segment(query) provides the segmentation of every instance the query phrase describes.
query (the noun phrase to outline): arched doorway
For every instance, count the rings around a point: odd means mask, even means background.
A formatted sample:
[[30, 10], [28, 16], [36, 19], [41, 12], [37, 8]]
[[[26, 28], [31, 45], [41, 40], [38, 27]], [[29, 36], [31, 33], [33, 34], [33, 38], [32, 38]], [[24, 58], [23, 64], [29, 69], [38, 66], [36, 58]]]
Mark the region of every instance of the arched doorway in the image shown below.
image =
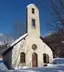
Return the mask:
[[33, 53], [32, 56], [32, 67], [38, 67], [38, 57], [36, 53]]
[[49, 63], [49, 58], [48, 54], [45, 54], [44, 52], [43, 57], [43, 62], [45, 63]]

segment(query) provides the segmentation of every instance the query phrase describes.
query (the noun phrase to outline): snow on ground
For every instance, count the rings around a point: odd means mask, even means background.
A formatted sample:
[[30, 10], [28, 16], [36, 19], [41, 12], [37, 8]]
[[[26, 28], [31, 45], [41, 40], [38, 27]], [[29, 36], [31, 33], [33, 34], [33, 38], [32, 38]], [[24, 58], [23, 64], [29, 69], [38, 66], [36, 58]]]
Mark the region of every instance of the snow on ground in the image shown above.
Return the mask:
[[27, 68], [27, 67], [16, 70], [1, 70], [0, 72], [64, 72], [64, 64], [60, 64], [62, 65], [56, 65], [44, 67], [41, 67], [37, 68], [39, 67], [35, 68]]
[[54, 58], [54, 62], [57, 64], [64, 64], [64, 58]]
[[[58, 62], [56, 64], [49, 64], [46, 66], [44, 67], [29, 68], [25, 66], [24, 67], [20, 67], [18, 68], [16, 67], [16, 69], [15, 70], [8, 70], [4, 68], [3, 70], [0, 68], [0, 72], [64, 72], [64, 58], [61, 59], [61, 58], [56, 58], [54, 59], [54, 62]], [[60, 64], [61, 63], [61, 64]], [[1, 67], [1, 66], [0, 67]]]
[[0, 69], [3, 70], [8, 70], [6, 66], [4, 65], [6, 64], [1, 63], [0, 65]]
[[43, 68], [30, 68], [26, 69], [14, 70], [5, 70], [7, 71], [1, 70], [0, 72], [64, 72], [64, 67], [60, 68], [62, 67], [57, 67], [53, 68], [55, 67], [47, 68], [49, 67], [45, 67]]

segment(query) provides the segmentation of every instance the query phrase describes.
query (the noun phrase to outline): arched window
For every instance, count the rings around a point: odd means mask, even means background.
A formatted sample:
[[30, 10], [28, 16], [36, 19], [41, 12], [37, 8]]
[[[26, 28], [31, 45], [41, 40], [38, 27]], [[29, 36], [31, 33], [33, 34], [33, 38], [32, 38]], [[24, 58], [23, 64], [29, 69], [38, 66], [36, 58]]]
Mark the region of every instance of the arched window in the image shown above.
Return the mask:
[[49, 56], [47, 54], [43, 54], [43, 59], [44, 63], [49, 63]]
[[21, 52], [20, 57], [20, 61], [21, 63], [25, 63], [25, 53], [23, 52]]

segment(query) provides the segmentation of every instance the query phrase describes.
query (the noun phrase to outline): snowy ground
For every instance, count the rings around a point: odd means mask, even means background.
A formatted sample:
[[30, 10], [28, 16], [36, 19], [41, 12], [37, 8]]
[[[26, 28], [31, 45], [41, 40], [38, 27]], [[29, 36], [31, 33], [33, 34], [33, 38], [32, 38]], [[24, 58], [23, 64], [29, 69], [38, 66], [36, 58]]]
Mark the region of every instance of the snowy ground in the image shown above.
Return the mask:
[[0, 72], [64, 72], [64, 65], [57, 65], [55, 66], [51, 66], [39, 68], [29, 68], [25, 69], [13, 70], [8, 70], [4, 71], [6, 70], [1, 70]]
[[[5, 68], [0, 70], [0, 72], [64, 72], [64, 59], [56, 58], [57, 59], [53, 60], [57, 63], [53, 65], [51, 64], [47, 64], [49, 65], [45, 67], [35, 68], [31, 68], [23, 67], [19, 69], [13, 70], [8, 70]], [[56, 61], [57, 61], [58, 62], [56, 62]]]
[[59, 64], [55, 65], [50, 65], [46, 67], [34, 68], [22, 68], [18, 70], [0, 70], [0, 72], [64, 72], [64, 64]]

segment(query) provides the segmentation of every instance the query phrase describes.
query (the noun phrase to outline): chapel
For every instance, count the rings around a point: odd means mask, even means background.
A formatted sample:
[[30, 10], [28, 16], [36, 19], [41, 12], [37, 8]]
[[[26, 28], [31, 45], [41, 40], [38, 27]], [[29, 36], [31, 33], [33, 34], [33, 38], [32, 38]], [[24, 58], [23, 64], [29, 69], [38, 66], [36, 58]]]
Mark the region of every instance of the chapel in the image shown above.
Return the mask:
[[50, 47], [49, 47], [41, 36], [40, 33], [40, 24], [39, 15], [39, 11], [37, 7], [33, 4], [29, 4], [26, 8], [26, 33], [13, 42], [10, 46], [3, 54], [4, 61], [8, 68], [14, 68], [19, 66], [23, 67], [21, 66], [36, 67], [42, 67], [46, 64], [54, 62], [53, 61], [53, 53]]

